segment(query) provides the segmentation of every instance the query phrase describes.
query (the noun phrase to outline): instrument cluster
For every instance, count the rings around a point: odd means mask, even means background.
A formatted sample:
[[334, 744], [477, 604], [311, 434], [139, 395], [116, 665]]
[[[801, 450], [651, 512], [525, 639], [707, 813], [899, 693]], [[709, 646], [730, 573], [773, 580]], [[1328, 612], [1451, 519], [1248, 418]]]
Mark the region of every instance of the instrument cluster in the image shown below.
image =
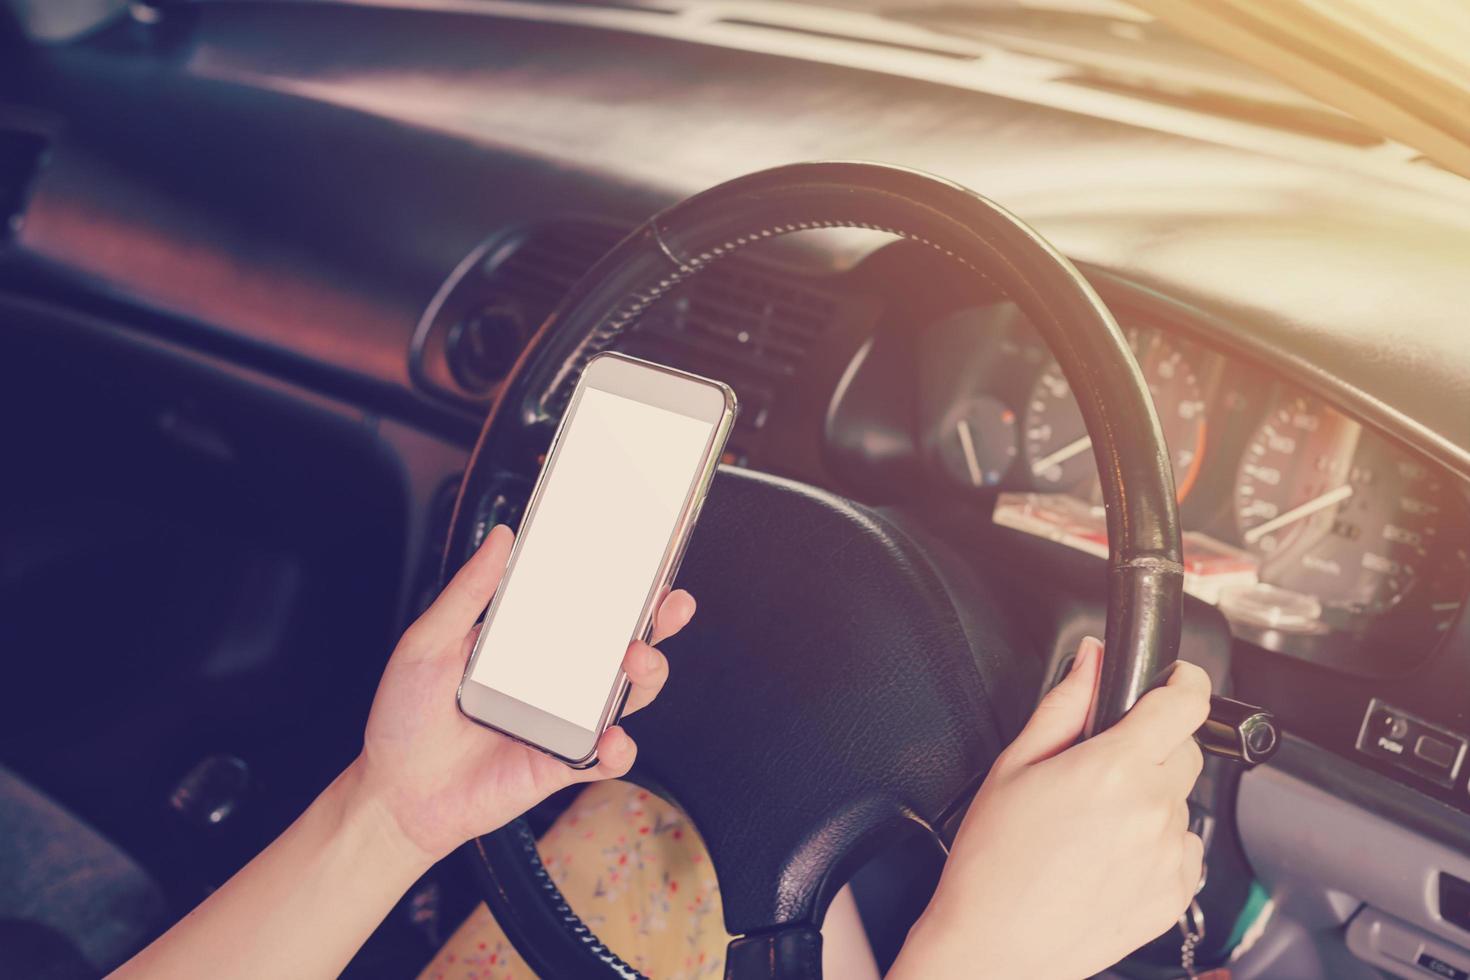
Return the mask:
[[[1123, 322], [1160, 416], [1172, 461], [1185, 535], [1186, 590], [1222, 609], [1236, 634], [1259, 645], [1359, 673], [1386, 674], [1408, 669], [1453, 624], [1470, 589], [1470, 494], [1464, 484], [1434, 463], [1271, 373], [1219, 354], [1149, 322]], [[1012, 306], [963, 309], [929, 326], [917, 346], [919, 451], [935, 480], [950, 493], [970, 496], [992, 508], [993, 521], [1102, 555], [1107, 547], [1096, 461], [1069, 383], [1032, 328]]]

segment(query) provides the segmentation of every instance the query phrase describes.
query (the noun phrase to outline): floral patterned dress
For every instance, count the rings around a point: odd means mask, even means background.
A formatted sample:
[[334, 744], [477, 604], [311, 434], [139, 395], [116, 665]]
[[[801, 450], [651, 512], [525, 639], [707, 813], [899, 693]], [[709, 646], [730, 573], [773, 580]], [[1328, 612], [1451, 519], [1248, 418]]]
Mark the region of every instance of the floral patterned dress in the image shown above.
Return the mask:
[[[545, 866], [578, 916], [618, 955], [647, 976], [661, 980], [696, 980], [722, 976], [726, 937], [717, 883], [704, 847], [683, 815], [664, 801], [629, 783], [605, 782], [589, 785], [542, 838], [538, 846]], [[419, 980], [531, 980], [535, 975], [510, 945], [486, 907], [478, 906], [420, 975]]]

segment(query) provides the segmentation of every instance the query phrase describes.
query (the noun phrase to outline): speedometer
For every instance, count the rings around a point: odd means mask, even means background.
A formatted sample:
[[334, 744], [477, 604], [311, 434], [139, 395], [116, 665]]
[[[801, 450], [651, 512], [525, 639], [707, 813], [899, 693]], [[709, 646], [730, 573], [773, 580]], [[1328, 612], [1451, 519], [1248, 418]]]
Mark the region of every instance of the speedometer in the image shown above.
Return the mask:
[[1348, 626], [1360, 616], [1377, 616], [1400, 602], [1421, 578], [1434, 549], [1439, 517], [1446, 503], [1446, 489], [1427, 465], [1407, 456], [1384, 438], [1304, 395], [1287, 399], [1261, 423], [1246, 446], [1234, 489], [1235, 516], [1242, 544], [1261, 559], [1260, 580], [1320, 601], [1327, 625]]

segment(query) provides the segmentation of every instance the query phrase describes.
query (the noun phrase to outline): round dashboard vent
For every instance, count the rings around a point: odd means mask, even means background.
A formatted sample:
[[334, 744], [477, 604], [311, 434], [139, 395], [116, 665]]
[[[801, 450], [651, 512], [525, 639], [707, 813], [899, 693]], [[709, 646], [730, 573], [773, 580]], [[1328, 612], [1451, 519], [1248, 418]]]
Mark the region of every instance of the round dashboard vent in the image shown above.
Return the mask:
[[409, 350], [409, 370], [415, 385], [438, 396], [446, 396], [477, 413], [483, 411], [496, 389], [512, 369], [525, 343], [587, 269], [629, 231], [622, 223], [581, 219], [552, 221], [526, 227], [511, 228], [486, 238], [461, 260], [418, 319]]
[[479, 307], [452, 325], [446, 343], [446, 353], [450, 369], [458, 383], [467, 391], [479, 394], [487, 392], [508, 373], [515, 363], [525, 339], [525, 321], [519, 309], [512, 304], [501, 302]]

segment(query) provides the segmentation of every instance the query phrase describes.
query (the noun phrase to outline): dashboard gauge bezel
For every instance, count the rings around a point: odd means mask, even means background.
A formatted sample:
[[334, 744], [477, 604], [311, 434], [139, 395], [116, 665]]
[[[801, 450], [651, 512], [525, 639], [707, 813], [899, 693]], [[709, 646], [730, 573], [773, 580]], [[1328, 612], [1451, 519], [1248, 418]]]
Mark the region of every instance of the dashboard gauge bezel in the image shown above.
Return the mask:
[[[988, 510], [1004, 492], [1035, 492], [1038, 488], [1028, 472], [1025, 438], [1029, 395], [1049, 361], [1029, 325], [1003, 303], [994, 302], [942, 316], [917, 336], [918, 355], [915, 360], [922, 378], [930, 330], [958, 317], [973, 349], [955, 348], [956, 331], [939, 361], [954, 373], [945, 384], [932, 387], [920, 381], [921, 403], [917, 422], [931, 491]], [[1450, 487], [1457, 516], [1444, 519], [1470, 524], [1470, 482], [1412, 446], [1275, 368], [1204, 342], [1197, 332], [1122, 304], [1114, 308], [1126, 331], [1148, 342], [1157, 336], [1180, 352], [1196, 376], [1204, 406], [1203, 446], [1192, 485], [1180, 504], [1185, 530], [1201, 532], [1232, 548], [1244, 546], [1234, 518], [1236, 474], [1249, 439], [1276, 403], [1292, 394], [1321, 399], [1333, 411], [1404, 456], [1433, 468]], [[1470, 592], [1470, 572], [1440, 571], [1437, 564], [1410, 600], [1373, 617], [1359, 630], [1334, 629], [1324, 634], [1293, 633], [1232, 620], [1232, 632], [1243, 642], [1346, 673], [1366, 677], [1391, 676], [1411, 671], [1435, 653], [1446, 630], [1462, 613]], [[996, 400], [1017, 412], [1019, 453], [1008, 473], [996, 483], [977, 488], [964, 484], [942, 458], [936, 428], [950, 418], [940, 406], [946, 400], [981, 397]], [[1441, 610], [1430, 610], [1429, 597], [1449, 589]], [[1466, 527], [1464, 547], [1470, 553], [1470, 526]]]
[[[902, 385], [894, 378], [884, 401], [904, 408], [911, 426], [914, 470], [909, 477], [895, 471], [885, 482], [885, 502], [921, 506], [939, 503], [991, 516], [1004, 493], [1035, 492], [1022, 443], [1026, 402], [1036, 378], [1050, 359], [1028, 322], [1001, 297], [950, 297], [944, 304], [926, 303], [900, 314], [889, 309], [872, 337], [889, 343], [883, 361], [895, 357], [894, 345], [904, 349], [884, 373], [908, 371], [908, 402], [900, 398]], [[1180, 505], [1183, 527], [1234, 549], [1243, 545], [1233, 512], [1236, 471], [1250, 436], [1285, 390], [1317, 398], [1408, 457], [1434, 468], [1454, 489], [1454, 497], [1470, 515], [1470, 473], [1448, 467], [1399, 429], [1345, 397], [1303, 364], [1272, 364], [1231, 342], [1229, 331], [1217, 334], [1171, 305], [1103, 283], [1100, 287], [1129, 334], [1162, 336], [1190, 362], [1205, 402], [1205, 440], [1194, 482]], [[1439, 652], [1448, 624], [1462, 617], [1470, 590], [1470, 571], [1448, 570], [1431, 576], [1418, 596], [1387, 610], [1365, 629], [1316, 635], [1284, 632], [1237, 620], [1231, 626], [1237, 641], [1355, 677], [1392, 677], [1411, 672]], [[1002, 479], [976, 487], [944, 459], [944, 430], [953, 426], [953, 407], [964, 398], [990, 398], [1016, 412], [1019, 453]], [[875, 346], [865, 370], [875, 370]], [[1470, 531], [1460, 535], [1470, 553]], [[913, 316], [926, 325], [913, 330]]]
[[[1067, 559], [1048, 541], [1028, 548], [1015, 530], [993, 522], [1000, 494], [1023, 489], [1010, 480], [980, 491], [950, 479], [925, 444], [950, 392], [926, 392], [918, 352], [932, 325], [963, 311], [972, 319], [955, 330], [974, 343], [983, 335], [994, 363], [978, 365], [977, 382], [984, 392], [1005, 392], [1018, 409], [1045, 354], [1026, 350], [1025, 332], [999, 295], [962, 294], [934, 276], [933, 289], [885, 303], [926, 273], [905, 242], [880, 249], [862, 265], [863, 284], [879, 298], [873, 320], [841, 336], [846, 347], [821, 363], [837, 385], [824, 398], [823, 461], [830, 484], [868, 503], [892, 507], [983, 564], [1015, 562], [1016, 601], [1041, 620], [1041, 630], [1073, 628], [1099, 598], [1090, 590], [1095, 559], [1079, 553]], [[1470, 590], [1462, 571], [1426, 577], [1431, 583], [1405, 613], [1405, 631], [1354, 637], [1288, 637], [1233, 624], [1200, 600], [1186, 600], [1192, 622], [1230, 651], [1235, 696], [1279, 709], [1291, 732], [1329, 749], [1357, 768], [1379, 766], [1352, 746], [1370, 698], [1380, 697], [1455, 731], [1470, 732], [1470, 704], [1463, 695], [1470, 676]], [[1237, 322], [1084, 263], [1083, 270], [1122, 323], [1151, 325], [1210, 353], [1222, 367], [1209, 404], [1208, 440], [1197, 482], [1180, 508], [1183, 525], [1233, 541], [1233, 467], [1247, 438], [1282, 386], [1317, 396], [1412, 456], [1439, 468], [1470, 513], [1470, 455], [1363, 387], [1302, 356], [1281, 356], [1271, 333], [1251, 331], [1249, 310]], [[1380, 768], [1383, 775], [1409, 783], [1462, 813], [1470, 811], [1465, 774], [1451, 790]], [[1423, 607], [1444, 599], [1445, 609], [1426, 613]]]
[[[1231, 628], [1238, 638], [1264, 649], [1361, 677], [1391, 677], [1410, 673], [1434, 656], [1470, 601], [1470, 563], [1457, 570], [1449, 568], [1438, 553], [1426, 558], [1431, 570], [1404, 600], [1374, 615], [1364, 617], [1351, 629], [1333, 629], [1320, 633], [1291, 632], [1232, 619]], [[1238, 421], [1231, 431], [1229, 459], [1237, 471], [1216, 488], [1221, 499], [1201, 525], [1191, 525], [1191, 515], [1185, 515], [1186, 527], [1201, 527], [1205, 532], [1244, 548], [1243, 531], [1236, 518], [1235, 479], [1251, 439], [1278, 406], [1298, 397], [1314, 401], [1397, 456], [1431, 468], [1444, 483], [1447, 508], [1439, 526], [1459, 535], [1459, 544], [1470, 556], [1470, 483], [1372, 423], [1350, 413], [1295, 382], [1269, 373], [1259, 366], [1231, 359], [1229, 373], [1221, 386], [1220, 403], [1227, 414], [1233, 404]], [[1437, 597], [1447, 589], [1454, 597], [1453, 603]], [[1216, 459], [1217, 474], [1223, 461]]]
[[[1022, 477], [1038, 492], [1069, 493], [1082, 499], [1097, 499], [1096, 463], [1083, 429], [1080, 414], [1070, 396], [1070, 387], [1054, 360], [1047, 360], [1035, 375], [1023, 404], [1020, 429]], [[1223, 359], [1189, 339], [1176, 337], [1155, 324], [1129, 318], [1122, 322], [1151, 391], [1156, 395], [1178, 377], [1194, 390], [1192, 397], [1155, 405], [1167, 436], [1176, 429], [1187, 406], [1197, 405], [1197, 423], [1187, 451], [1175, 445], [1171, 450], [1178, 500], [1183, 507], [1204, 468], [1208, 450], [1210, 408], [1223, 366]], [[1044, 415], [1060, 410], [1064, 416], [1056, 422], [1048, 422]], [[1172, 358], [1157, 357], [1160, 348], [1172, 351]], [[1165, 364], [1174, 372], [1183, 367], [1182, 375], [1164, 374]], [[1184, 416], [1184, 424], [1196, 421]]]

